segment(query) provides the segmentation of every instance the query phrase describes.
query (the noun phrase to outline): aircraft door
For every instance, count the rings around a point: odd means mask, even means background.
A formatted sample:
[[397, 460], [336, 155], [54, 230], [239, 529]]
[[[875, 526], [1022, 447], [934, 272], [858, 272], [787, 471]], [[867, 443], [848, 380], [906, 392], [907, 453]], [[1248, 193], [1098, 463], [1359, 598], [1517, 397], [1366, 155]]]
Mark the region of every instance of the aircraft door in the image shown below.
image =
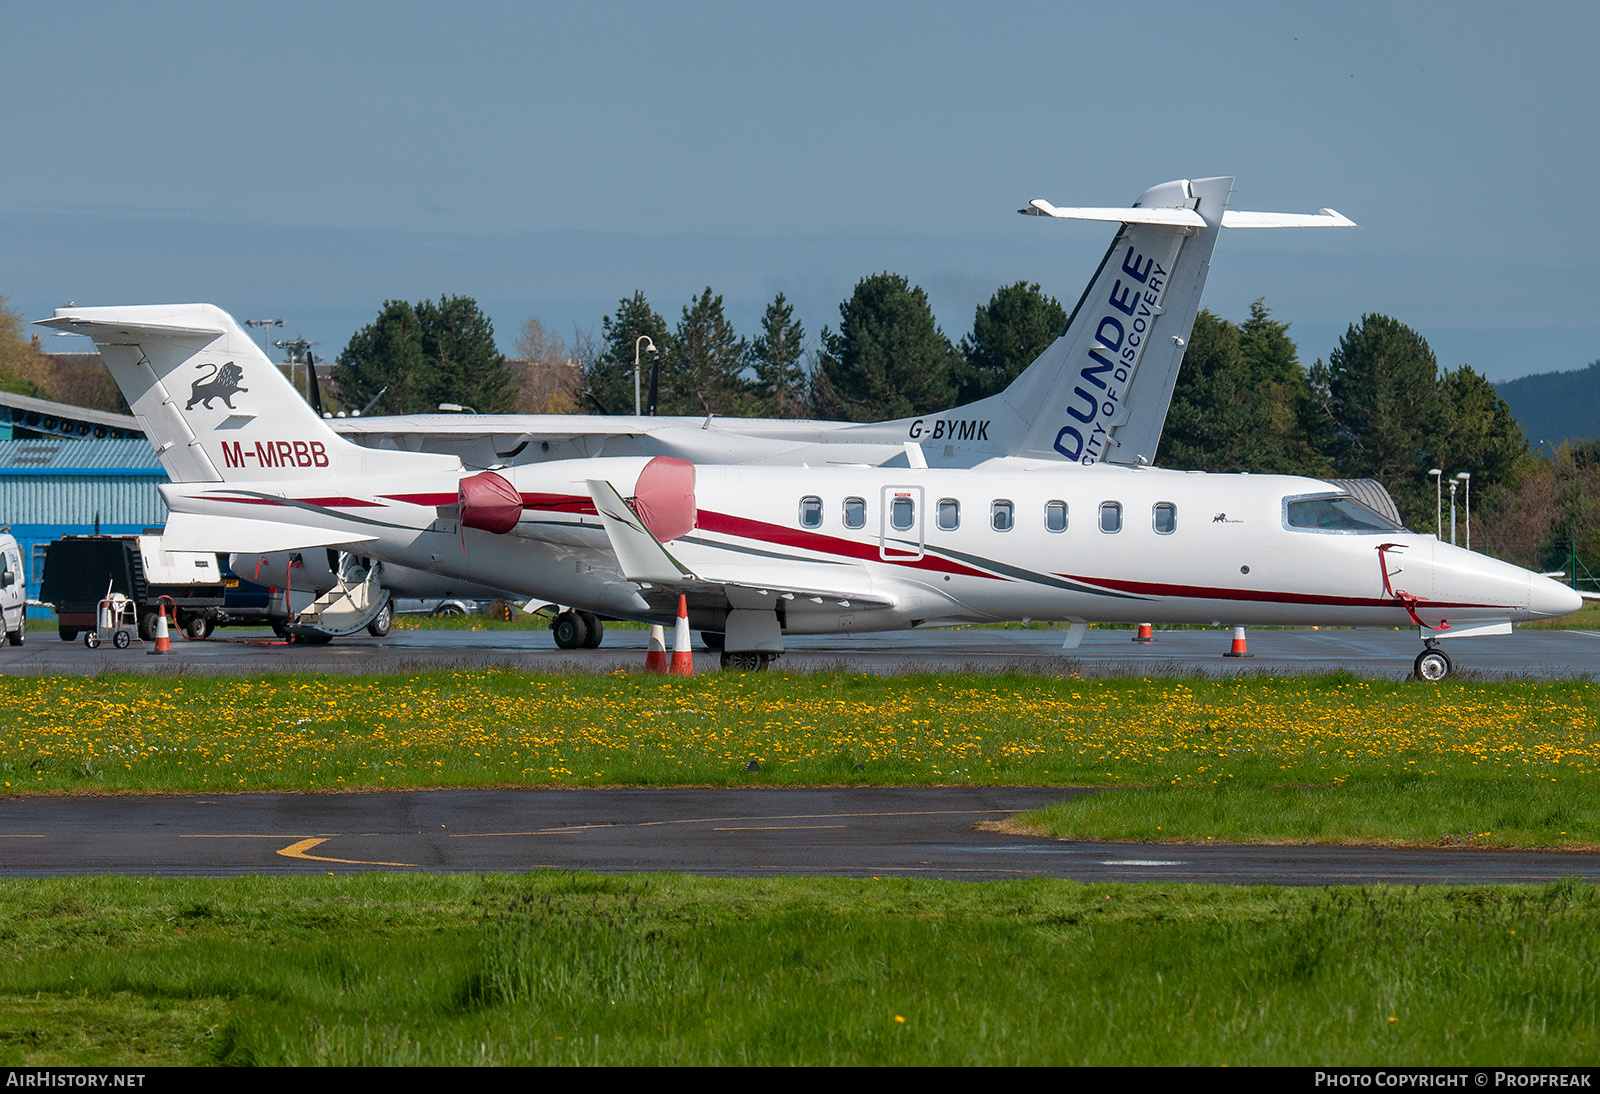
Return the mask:
[[924, 506], [924, 492], [922, 486], [887, 486], [882, 489], [880, 521], [880, 558], [890, 561], [916, 560], [924, 556], [923, 514]]

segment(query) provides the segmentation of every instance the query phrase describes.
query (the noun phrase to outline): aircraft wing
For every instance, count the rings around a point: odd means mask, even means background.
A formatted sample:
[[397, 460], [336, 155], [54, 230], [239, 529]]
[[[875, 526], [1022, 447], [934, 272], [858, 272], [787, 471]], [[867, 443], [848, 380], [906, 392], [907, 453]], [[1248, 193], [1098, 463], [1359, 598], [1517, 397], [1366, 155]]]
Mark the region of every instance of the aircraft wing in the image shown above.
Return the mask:
[[843, 606], [894, 606], [895, 600], [871, 589], [869, 577], [861, 571], [859, 581], [849, 580], [858, 572], [853, 568], [839, 569], [838, 580], [818, 582], [818, 566], [779, 560], [719, 567], [716, 573], [693, 573], [662, 544], [626, 503], [614, 486], [605, 480], [585, 480], [597, 512], [626, 579], [639, 584], [648, 601], [658, 586], [675, 596], [679, 592], [721, 592], [734, 607], [770, 606], [773, 598], [791, 600], [800, 598]]

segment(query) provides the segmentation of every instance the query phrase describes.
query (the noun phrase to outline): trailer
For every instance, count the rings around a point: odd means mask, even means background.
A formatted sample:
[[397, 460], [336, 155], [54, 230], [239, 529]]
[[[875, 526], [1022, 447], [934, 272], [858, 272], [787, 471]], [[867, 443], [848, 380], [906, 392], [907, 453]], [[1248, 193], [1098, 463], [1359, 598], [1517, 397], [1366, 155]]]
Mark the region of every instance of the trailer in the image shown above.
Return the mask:
[[235, 623], [259, 625], [270, 620], [266, 592], [237, 579], [215, 553], [166, 551], [158, 534], [67, 536], [48, 545], [39, 600], [55, 606], [61, 640], [74, 641], [80, 633], [98, 629], [101, 601], [116, 593], [128, 600], [139, 637], [147, 641], [155, 637], [159, 599], [169, 597], [174, 625], [192, 640], [208, 637], [216, 626]]

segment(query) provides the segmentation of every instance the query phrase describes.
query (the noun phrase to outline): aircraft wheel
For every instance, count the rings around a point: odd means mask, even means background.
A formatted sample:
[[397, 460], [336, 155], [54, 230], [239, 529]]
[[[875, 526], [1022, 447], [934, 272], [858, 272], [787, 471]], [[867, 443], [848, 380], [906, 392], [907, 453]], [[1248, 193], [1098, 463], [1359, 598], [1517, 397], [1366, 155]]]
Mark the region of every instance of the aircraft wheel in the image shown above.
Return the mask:
[[555, 642], [559, 648], [569, 650], [583, 648], [588, 637], [588, 627], [582, 616], [572, 610], [559, 613], [552, 625]]
[[371, 636], [381, 638], [387, 636], [391, 631], [394, 615], [393, 601], [389, 601], [384, 606], [375, 618], [369, 622], [366, 629]]
[[113, 645], [120, 650], [128, 648], [131, 642], [131, 639], [128, 632], [123, 629], [118, 629], [113, 634]]
[[1430, 683], [1442, 680], [1451, 672], [1452, 664], [1447, 655], [1436, 649], [1427, 649], [1417, 656], [1414, 665], [1414, 671], [1417, 678]]
[[11, 646], [22, 646], [25, 639], [25, 632], [20, 626], [19, 629], [7, 633], [7, 640]]
[[742, 672], [758, 672], [766, 669], [770, 660], [770, 655], [755, 651], [742, 651], [730, 652], [724, 651], [721, 656], [721, 667], [725, 670], [730, 670]]
[[701, 643], [708, 649], [719, 650], [723, 648], [725, 643], [725, 632], [720, 632], [703, 630], [699, 632]]
[[591, 649], [596, 649], [600, 647], [603, 639], [604, 631], [603, 621], [596, 615], [586, 612], [578, 613], [586, 625], [587, 629], [586, 637], [582, 648]]
[[64, 626], [58, 626], [58, 635], [62, 641], [70, 642], [75, 641], [79, 633], [78, 629]]
[[183, 627], [185, 635], [191, 640], [202, 640], [208, 638], [212, 633], [214, 625], [210, 617], [203, 614], [189, 616]]

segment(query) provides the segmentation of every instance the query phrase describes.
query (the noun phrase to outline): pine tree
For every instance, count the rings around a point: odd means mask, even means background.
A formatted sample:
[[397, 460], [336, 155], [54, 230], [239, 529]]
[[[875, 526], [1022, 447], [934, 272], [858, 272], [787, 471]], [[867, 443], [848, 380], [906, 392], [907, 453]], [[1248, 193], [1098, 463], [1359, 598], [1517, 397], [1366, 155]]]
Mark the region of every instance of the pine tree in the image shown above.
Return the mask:
[[755, 377], [749, 386], [754, 413], [770, 417], [801, 417], [809, 412], [805, 390], [806, 378], [803, 366], [804, 328], [793, 317], [793, 308], [780, 291], [767, 308], [762, 321], [762, 333], [750, 343], [746, 358]]
[[741, 375], [745, 364], [746, 346], [723, 314], [723, 297], [713, 294], [709, 286], [684, 309], [674, 337], [674, 353], [662, 368], [661, 413], [730, 415], [742, 413], [747, 385]]
[[954, 349], [938, 327], [922, 288], [910, 286], [904, 277], [885, 272], [862, 279], [850, 299], [840, 305], [841, 325], [837, 334], [824, 327], [813, 398], [820, 416], [858, 421], [881, 421], [949, 407], [953, 398]]
[[1038, 285], [1020, 281], [996, 291], [987, 305], [976, 308], [972, 332], [961, 340], [959, 349], [956, 400], [962, 404], [1000, 392], [1063, 333], [1068, 317], [1066, 311], [1055, 298], [1045, 296]]
[[[673, 339], [664, 319], [652, 309], [641, 290], [631, 297], [620, 300], [616, 313], [602, 319], [602, 340], [605, 346], [599, 356], [586, 362], [584, 379], [587, 392], [609, 414], [632, 414], [634, 410], [634, 367], [637, 338], [648, 336], [662, 358], [662, 370], [664, 375], [674, 348]], [[649, 353], [640, 353], [640, 399], [647, 397], [652, 362]]]

